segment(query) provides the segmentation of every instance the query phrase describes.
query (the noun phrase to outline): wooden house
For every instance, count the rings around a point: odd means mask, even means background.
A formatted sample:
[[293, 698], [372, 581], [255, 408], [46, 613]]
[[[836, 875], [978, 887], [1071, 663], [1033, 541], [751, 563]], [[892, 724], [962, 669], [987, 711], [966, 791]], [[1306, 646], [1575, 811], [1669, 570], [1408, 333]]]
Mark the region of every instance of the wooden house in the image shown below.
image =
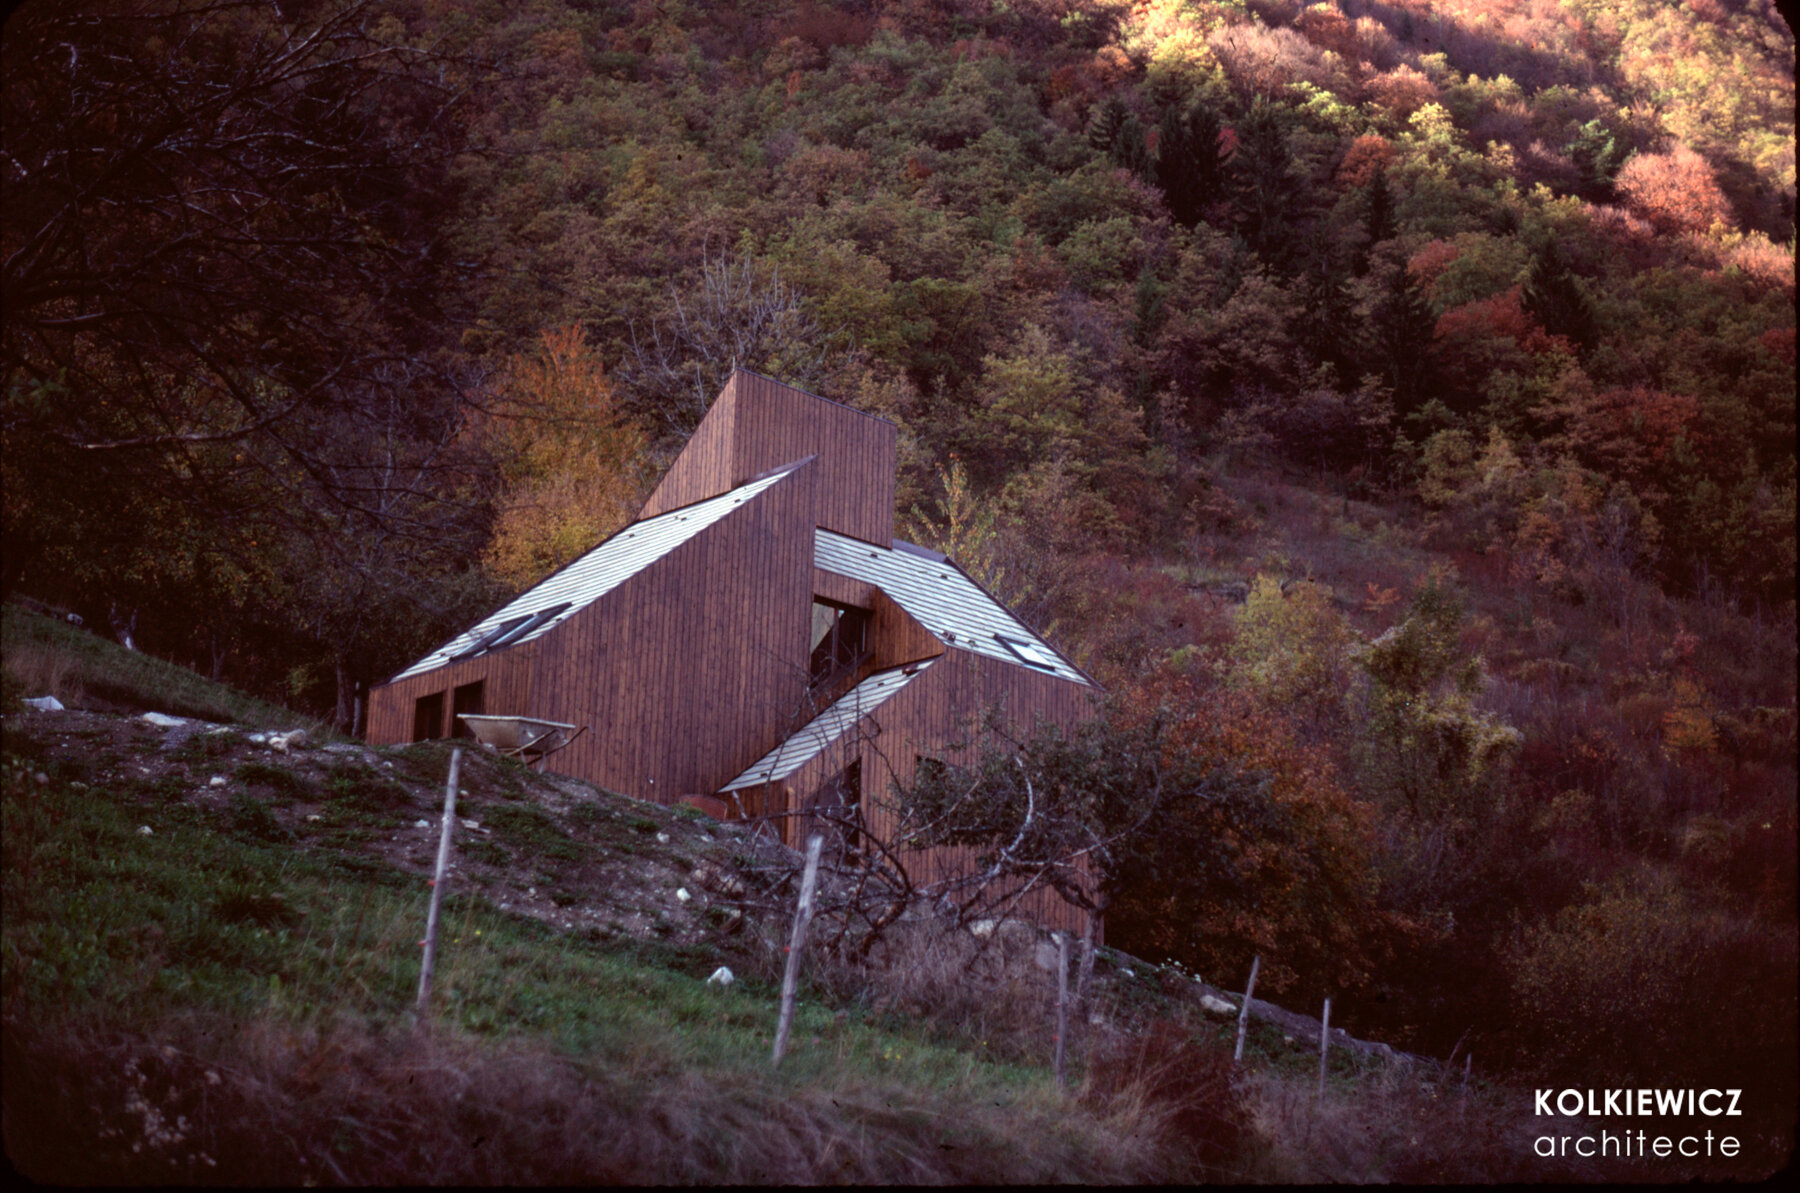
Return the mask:
[[[791, 814], [825, 801], [857, 809], [871, 834], [892, 830], [892, 785], [910, 781], [922, 760], [949, 761], [972, 716], [994, 707], [1024, 730], [1040, 717], [1069, 726], [1090, 713], [1097, 689], [1090, 679], [943, 555], [893, 538], [896, 427], [882, 418], [737, 370], [631, 525], [371, 691], [368, 724], [370, 742], [386, 744], [456, 735], [461, 714], [519, 715], [583, 726], [587, 731], [552, 757], [553, 769], [638, 797], [671, 804], [686, 798], [722, 816], [771, 819], [791, 845], [801, 836]], [[1071, 921], [1068, 910], [1041, 899], [1031, 911], [1039, 920]], [[956, 862], [946, 853], [918, 858], [922, 876]]]

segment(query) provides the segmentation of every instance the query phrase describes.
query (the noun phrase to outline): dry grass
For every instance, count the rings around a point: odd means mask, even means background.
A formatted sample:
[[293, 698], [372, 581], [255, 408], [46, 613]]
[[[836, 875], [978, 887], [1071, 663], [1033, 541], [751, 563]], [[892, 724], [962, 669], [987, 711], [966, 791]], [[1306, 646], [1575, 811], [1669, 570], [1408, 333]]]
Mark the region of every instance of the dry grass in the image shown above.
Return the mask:
[[1430, 1182], [1487, 1183], [1601, 1179], [1610, 1174], [1536, 1157], [1532, 1152], [1530, 1107], [1521, 1100], [1477, 1088], [1465, 1091], [1454, 1081], [1440, 1083], [1402, 1066], [1390, 1066], [1364, 1076], [1349, 1090], [1330, 1084], [1321, 1103], [1314, 1079], [1263, 1072], [1247, 1078], [1243, 1090], [1259, 1146], [1249, 1150], [1244, 1179], [1258, 1183], [1379, 1182], [1423, 1183]]
[[5, 1102], [7, 1151], [26, 1176], [53, 1183], [360, 1184], [749, 1183], [957, 1183], [1118, 1182], [1156, 1179], [1165, 1172], [1159, 1138], [1131, 1098], [1086, 1107], [1039, 1083], [1008, 1098], [921, 1097], [919, 1089], [852, 1076], [801, 1081], [755, 1069], [712, 1073], [654, 1063], [589, 1063], [529, 1041], [485, 1042], [457, 1034], [384, 1033], [357, 1020], [300, 1030], [266, 1015], [248, 1022], [197, 1018], [166, 1023], [152, 1033], [79, 1030], [33, 1040], [8, 1031]]
[[77, 706], [84, 702], [87, 693], [79, 679], [75, 663], [66, 652], [44, 642], [23, 642], [6, 650], [3, 663], [9, 686], [16, 685], [23, 695], [34, 697], [49, 695], [55, 697], [66, 706]]
[[846, 948], [809, 960], [809, 980], [829, 1001], [860, 1004], [898, 1021], [927, 1021], [941, 1035], [975, 1047], [981, 1054], [1041, 1064], [1051, 1053], [1054, 1036], [1055, 977], [1036, 963], [1041, 934], [1026, 923], [1010, 922], [985, 939], [924, 918], [895, 924], [863, 958]]

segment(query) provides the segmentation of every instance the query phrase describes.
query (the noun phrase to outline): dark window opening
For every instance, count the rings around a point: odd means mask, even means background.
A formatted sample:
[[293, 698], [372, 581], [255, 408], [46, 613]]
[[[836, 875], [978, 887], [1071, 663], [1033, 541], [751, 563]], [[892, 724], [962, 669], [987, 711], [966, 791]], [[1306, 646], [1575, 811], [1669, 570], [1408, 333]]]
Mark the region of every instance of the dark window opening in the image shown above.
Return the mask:
[[820, 825], [834, 851], [847, 860], [860, 859], [864, 847], [861, 766], [859, 757], [820, 786], [812, 802], [819, 815]]
[[443, 721], [444, 717], [445, 693], [441, 691], [415, 700], [412, 741], [423, 741], [444, 737]]
[[468, 727], [458, 719], [465, 714], [480, 715], [484, 712], [483, 701], [484, 681], [477, 681], [472, 683], [457, 686], [453, 691], [451, 736], [458, 738], [468, 738], [474, 736]]
[[821, 600], [815, 598], [812, 609], [810, 676], [812, 686], [817, 687], [860, 665], [868, 655], [868, 628], [871, 616], [868, 611]]

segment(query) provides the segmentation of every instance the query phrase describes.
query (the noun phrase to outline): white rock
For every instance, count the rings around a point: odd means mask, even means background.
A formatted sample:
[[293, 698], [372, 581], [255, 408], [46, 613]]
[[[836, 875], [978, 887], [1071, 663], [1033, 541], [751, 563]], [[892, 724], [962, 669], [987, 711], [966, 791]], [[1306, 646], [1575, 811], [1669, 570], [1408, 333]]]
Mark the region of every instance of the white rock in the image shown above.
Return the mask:
[[1238, 1008], [1228, 1001], [1211, 994], [1202, 994], [1200, 1001], [1201, 1008], [1208, 1014], [1223, 1017], [1232, 1017], [1238, 1013]]
[[415, 827], [421, 829], [427, 829], [431, 827], [430, 821], [426, 819], [421, 819], [415, 822]]
[[735, 974], [727, 967], [721, 966], [710, 975], [705, 984], [721, 986], [721, 988], [728, 987], [735, 982]]
[[151, 827], [147, 825], [140, 825], [137, 831], [139, 835], [153, 835], [153, 831]]
[[460, 822], [464, 828], [471, 830], [480, 830], [480, 825], [477, 820], [465, 819]]
[[668, 844], [671, 839], [668, 834], [659, 831], [656, 835], [656, 840], [660, 843]]
[[179, 726], [187, 723], [187, 719], [154, 712], [145, 712], [141, 719], [153, 725], [166, 728]]
[[223, 776], [212, 776], [209, 781], [209, 787], [215, 788], [227, 786], [227, 779]]
[[982, 939], [992, 935], [998, 925], [998, 921], [994, 919], [981, 919], [971, 923], [968, 927], [970, 934]]
[[307, 822], [319, 822], [323, 820], [322, 815], [316, 814], [311, 814], [306, 817]]
[[684, 903], [690, 901], [692, 897], [688, 891], [684, 888], [678, 888], [676, 892], [676, 896], [678, 900]]
[[268, 740], [269, 744], [278, 751], [286, 752], [291, 748], [296, 748], [305, 744], [307, 737], [304, 728], [297, 728], [284, 734], [271, 734]]
[[43, 697], [27, 698], [24, 702], [27, 707], [41, 711], [64, 711], [65, 707], [54, 695], [48, 695]]

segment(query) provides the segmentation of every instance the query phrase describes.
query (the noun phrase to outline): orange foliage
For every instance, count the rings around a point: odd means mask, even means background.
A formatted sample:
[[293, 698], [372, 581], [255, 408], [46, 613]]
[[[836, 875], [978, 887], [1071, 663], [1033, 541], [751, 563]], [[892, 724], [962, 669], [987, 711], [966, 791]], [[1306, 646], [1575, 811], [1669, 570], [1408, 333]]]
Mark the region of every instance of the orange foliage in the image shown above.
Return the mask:
[[1438, 238], [1428, 243], [1416, 252], [1407, 263], [1407, 271], [1428, 292], [1440, 274], [1460, 256], [1461, 250], [1454, 242]]
[[1609, 389], [1576, 401], [1564, 411], [1568, 418], [1566, 446], [1611, 476], [1634, 481], [1665, 460], [1678, 438], [1695, 439], [1694, 425], [1701, 408], [1692, 396], [1664, 393], [1639, 384], [1630, 387]]
[[1301, 744], [1278, 712], [1242, 692], [1207, 685], [1193, 676], [1163, 668], [1120, 697], [1115, 716], [1124, 727], [1139, 726], [1159, 715], [1164, 718], [1164, 764], [1169, 774], [1208, 784], [1254, 782], [1267, 811], [1229, 811], [1224, 803], [1202, 798], [1180, 799], [1167, 808], [1158, 837], [1164, 846], [1203, 842], [1209, 857], [1194, 860], [1191, 872], [1199, 883], [1230, 873], [1199, 907], [1190, 906], [1176, 882], [1132, 889], [1130, 903], [1132, 944], [1143, 956], [1176, 956], [1206, 973], [1239, 968], [1251, 950], [1264, 954], [1264, 978], [1274, 990], [1293, 986], [1353, 988], [1367, 979], [1367, 941], [1375, 924], [1374, 877], [1367, 858], [1372, 834], [1368, 811], [1348, 795], [1324, 749]]
[[1402, 116], [1408, 116], [1426, 104], [1436, 102], [1439, 97], [1439, 89], [1426, 75], [1410, 65], [1404, 64], [1375, 77], [1365, 85], [1369, 98]]
[[1380, 135], [1371, 133], [1357, 136], [1345, 154], [1337, 170], [1337, 179], [1342, 185], [1353, 188], [1367, 185], [1378, 172], [1387, 168], [1396, 154], [1393, 145]]
[[1537, 327], [1522, 305], [1520, 285], [1514, 286], [1492, 297], [1462, 304], [1447, 311], [1439, 318], [1435, 331], [1436, 339], [1450, 344], [1481, 338], [1508, 338], [1524, 348]]
[[1712, 167], [1700, 155], [1683, 145], [1678, 145], [1670, 153], [1634, 155], [1619, 172], [1615, 184], [1632, 209], [1665, 231], [1707, 231], [1716, 223], [1730, 223], [1731, 209], [1716, 181]]

